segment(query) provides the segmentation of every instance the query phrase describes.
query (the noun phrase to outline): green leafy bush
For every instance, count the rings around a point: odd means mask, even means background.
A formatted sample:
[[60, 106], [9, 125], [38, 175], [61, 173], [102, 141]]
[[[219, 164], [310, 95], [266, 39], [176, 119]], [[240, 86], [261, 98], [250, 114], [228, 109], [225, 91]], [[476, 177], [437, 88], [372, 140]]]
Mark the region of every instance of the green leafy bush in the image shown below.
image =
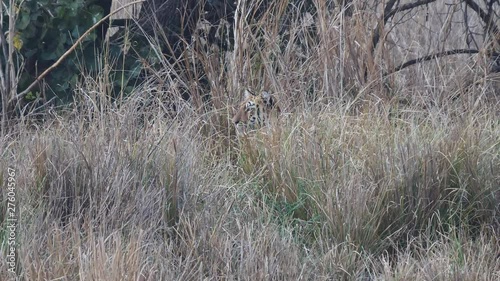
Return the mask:
[[[66, 52], [83, 33], [105, 16], [106, 7], [101, 6], [108, 1], [84, 0], [26, 0], [24, 1], [16, 1], [16, 10], [17, 15], [16, 24], [16, 33], [14, 43], [17, 50], [18, 61], [24, 61], [24, 67], [18, 87], [19, 90], [24, 90], [34, 79], [55, 62]], [[82, 70], [91, 71], [96, 67], [96, 53], [100, 51], [102, 39], [104, 35], [100, 29], [96, 30], [87, 36], [73, 53], [48, 75], [45, 80], [48, 88], [45, 92], [47, 100], [56, 97], [64, 102], [72, 99], [72, 89], [75, 85]], [[3, 33], [8, 27], [8, 15], [4, 9]], [[28, 100], [36, 98], [39, 94], [40, 90], [35, 91], [24, 98]], [[10, 1], [3, 0], [5, 6]]]

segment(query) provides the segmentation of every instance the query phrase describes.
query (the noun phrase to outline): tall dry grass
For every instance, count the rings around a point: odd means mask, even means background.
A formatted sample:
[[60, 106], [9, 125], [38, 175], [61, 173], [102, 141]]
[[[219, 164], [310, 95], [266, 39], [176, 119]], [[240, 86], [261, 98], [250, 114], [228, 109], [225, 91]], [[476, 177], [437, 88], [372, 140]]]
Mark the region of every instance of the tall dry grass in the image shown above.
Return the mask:
[[[481, 57], [451, 57], [420, 64], [383, 79], [380, 75], [391, 62], [395, 64], [436, 46], [420, 30], [410, 29], [412, 23], [398, 25], [397, 33], [406, 31], [409, 37], [389, 33], [400, 48], [385, 47], [371, 55], [367, 43], [373, 15], [361, 8], [361, 1], [353, 1], [353, 17], [326, 8], [326, 1], [315, 1], [319, 8], [315, 28], [297, 9], [285, 9], [284, 1], [276, 1], [259, 21], [251, 20], [252, 4], [239, 3], [243, 15], [235, 30], [236, 48], [226, 54], [214, 46], [206, 47], [197, 36], [185, 54], [186, 72], [172, 74], [175, 68], [165, 61], [165, 67], [123, 101], [111, 102], [106, 97], [109, 88], [104, 79], [83, 78], [75, 107], [52, 113], [43, 124], [20, 122], [1, 138], [0, 179], [5, 183], [7, 166], [17, 169], [19, 215], [18, 246], [18, 275], [21, 280], [433, 280], [496, 280], [500, 278], [499, 242], [500, 220], [500, 130], [497, 87], [499, 77], [481, 70]], [[266, 128], [237, 139], [229, 117], [244, 87], [270, 90], [280, 99], [284, 113], [274, 128]], [[201, 93], [189, 105], [179, 98], [187, 88], [194, 96], [203, 91], [198, 82], [205, 74], [211, 84], [211, 106], [204, 106]], [[6, 238], [2, 231], [0, 273], [7, 279], [5, 258]], [[453, 47], [461, 30], [452, 29], [445, 40]], [[6, 205], [2, 204], [1, 221], [5, 221]], [[278, 28], [286, 19], [288, 30]]]

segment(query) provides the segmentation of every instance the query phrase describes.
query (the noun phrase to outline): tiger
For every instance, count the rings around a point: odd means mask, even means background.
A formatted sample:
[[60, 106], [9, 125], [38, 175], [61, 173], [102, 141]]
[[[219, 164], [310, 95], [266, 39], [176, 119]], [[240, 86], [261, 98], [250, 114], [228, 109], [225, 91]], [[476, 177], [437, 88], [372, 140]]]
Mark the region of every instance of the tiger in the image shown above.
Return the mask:
[[281, 112], [281, 110], [277, 103], [277, 99], [268, 92], [264, 91], [259, 95], [257, 95], [246, 89], [244, 93], [244, 98], [232, 120], [236, 128], [238, 134], [245, 134], [249, 130], [254, 130], [266, 126], [270, 126], [270, 119], [274, 116], [278, 116]]

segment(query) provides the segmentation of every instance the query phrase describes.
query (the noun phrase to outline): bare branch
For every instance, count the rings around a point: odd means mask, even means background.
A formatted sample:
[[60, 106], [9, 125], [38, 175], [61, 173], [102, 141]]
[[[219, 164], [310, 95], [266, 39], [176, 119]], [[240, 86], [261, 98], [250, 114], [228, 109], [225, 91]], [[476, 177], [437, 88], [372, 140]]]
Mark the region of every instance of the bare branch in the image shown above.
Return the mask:
[[422, 62], [423, 62], [435, 59], [440, 57], [459, 54], [475, 54], [480, 52], [478, 50], [470, 49], [457, 49], [455, 50], [450, 50], [429, 55], [415, 59], [410, 60], [394, 68], [394, 70], [383, 75], [384, 76], [386, 76], [392, 74], [412, 65]]
[[411, 3], [405, 4], [400, 6], [386, 14], [387, 20], [396, 14], [396, 13], [408, 10], [424, 5], [437, 1], [435, 0], [420, 0], [422, 1], [418, 1]]
[[392, 0], [387, 3], [387, 4], [384, 10], [383, 26], [378, 25], [376, 29], [375, 30], [372, 41], [372, 50], [376, 50], [375, 49], [379, 42], [380, 38], [380, 31], [390, 18], [394, 16], [396, 13], [408, 10], [424, 5], [437, 1], [435, 0], [422, 0], [411, 3], [405, 4], [397, 7], [393, 9], [394, 5], [396, 4], [396, 0]]
[[[1, 30], [3, 29], [2, 24], [2, 20], [3, 20], [0, 16], [0, 47], [3, 53], [3, 57], [5, 58], [5, 63], [8, 63], [6, 59], [8, 56], [7, 47], [6, 49], [7, 42], [3, 33]], [[5, 80], [4, 75], [4, 66], [2, 63], [2, 61], [0, 61], [0, 87], [2, 87], [6, 88]], [[0, 8], [0, 10], [0, 15], [2, 12]], [[1, 8], [1, 4], [0, 6]]]
[[385, 26], [390, 17], [387, 16], [391, 11], [397, 0], [389, 0], [389, 1], [384, 9], [384, 15], [383, 22], [381, 23], [379, 22], [376, 27], [372, 38], [372, 52], [376, 49], [376, 45], [377, 46], [380, 39], [380, 32]]
[[495, 38], [500, 34], [500, 30], [498, 26], [497, 27], [493, 21], [493, 18], [491, 17], [491, 13], [487, 13], [483, 10], [481, 9], [477, 3], [472, 0], [465, 0], [465, 3], [474, 10], [485, 24], [485, 31], [489, 33], [491, 33], [492, 37]]

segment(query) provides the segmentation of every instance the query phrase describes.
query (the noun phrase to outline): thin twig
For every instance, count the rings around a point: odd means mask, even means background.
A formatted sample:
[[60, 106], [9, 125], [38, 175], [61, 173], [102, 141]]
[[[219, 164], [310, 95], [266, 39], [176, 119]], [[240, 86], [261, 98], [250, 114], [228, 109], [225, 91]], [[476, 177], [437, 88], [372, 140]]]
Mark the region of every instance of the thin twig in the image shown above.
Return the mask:
[[[5, 37], [3, 32], [1, 30], [3, 30], [3, 23], [2, 25], [3, 20], [3, 16], [2, 5], [0, 5], [0, 49], [3, 53], [3, 57], [8, 59], [7, 43], [8, 43]], [[7, 89], [6, 88], [4, 69], [4, 66], [1, 60], [0, 63], [0, 87]], [[5, 65], [9, 62], [5, 59]]]

